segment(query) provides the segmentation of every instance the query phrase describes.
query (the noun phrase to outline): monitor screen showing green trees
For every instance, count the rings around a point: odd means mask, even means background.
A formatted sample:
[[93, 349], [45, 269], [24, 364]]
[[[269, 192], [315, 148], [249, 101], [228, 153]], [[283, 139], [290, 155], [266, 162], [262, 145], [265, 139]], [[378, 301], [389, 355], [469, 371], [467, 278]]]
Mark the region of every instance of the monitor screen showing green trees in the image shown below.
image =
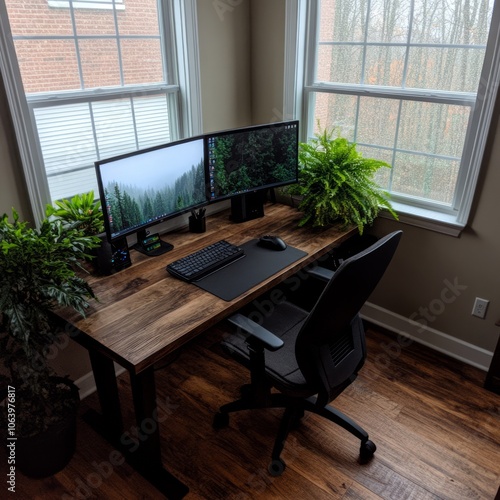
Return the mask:
[[207, 144], [210, 193], [210, 199], [214, 200], [280, 185], [290, 184], [297, 181], [298, 157], [298, 122], [293, 121], [222, 132], [207, 136]]

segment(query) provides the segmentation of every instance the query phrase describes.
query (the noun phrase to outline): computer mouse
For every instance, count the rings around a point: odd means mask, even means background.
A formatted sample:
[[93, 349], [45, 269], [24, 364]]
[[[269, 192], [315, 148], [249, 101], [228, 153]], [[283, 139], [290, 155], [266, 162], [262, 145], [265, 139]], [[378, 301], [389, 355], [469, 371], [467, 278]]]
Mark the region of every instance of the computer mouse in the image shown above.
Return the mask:
[[286, 243], [279, 237], [270, 235], [264, 235], [259, 239], [258, 244], [259, 246], [273, 250], [282, 251], [286, 249], [287, 247]]

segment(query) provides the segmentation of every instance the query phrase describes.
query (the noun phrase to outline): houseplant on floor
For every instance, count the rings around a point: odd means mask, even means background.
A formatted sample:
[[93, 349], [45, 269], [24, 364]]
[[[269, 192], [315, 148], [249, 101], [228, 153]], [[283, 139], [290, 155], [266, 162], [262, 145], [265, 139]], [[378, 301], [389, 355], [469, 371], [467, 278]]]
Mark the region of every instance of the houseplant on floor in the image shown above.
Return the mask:
[[[97, 245], [98, 238], [86, 236], [78, 229], [63, 224], [60, 220], [45, 218], [38, 229], [31, 228], [27, 222], [20, 222], [17, 212], [13, 209], [13, 223], [5, 213], [0, 219], [0, 276], [0, 357], [3, 362], [0, 384], [6, 404], [0, 410], [1, 430], [8, 433], [7, 438], [15, 437], [15, 454], [16, 467], [28, 476], [37, 477], [52, 475], [66, 465], [74, 450], [76, 409], [79, 401], [78, 390], [69, 379], [56, 376], [49, 365], [47, 357], [57, 351], [57, 342], [61, 333], [52, 312], [56, 307], [69, 307], [84, 315], [90, 299], [95, 298], [92, 288], [76, 273], [89, 250]], [[62, 436], [70, 441], [58, 446], [55, 440]], [[53, 451], [61, 454], [52, 457]]]
[[379, 160], [363, 157], [354, 144], [341, 137], [334, 137], [334, 130], [325, 130], [306, 142], [299, 144], [299, 183], [289, 187], [287, 192], [300, 198], [298, 209], [304, 213], [299, 225], [309, 224], [315, 227], [321, 227], [340, 222], [345, 226], [356, 225], [361, 235], [364, 227], [371, 224], [382, 208], [386, 208], [394, 218], [398, 219], [388, 199], [388, 194], [374, 181], [374, 174], [380, 168], [390, 168], [389, 164]]

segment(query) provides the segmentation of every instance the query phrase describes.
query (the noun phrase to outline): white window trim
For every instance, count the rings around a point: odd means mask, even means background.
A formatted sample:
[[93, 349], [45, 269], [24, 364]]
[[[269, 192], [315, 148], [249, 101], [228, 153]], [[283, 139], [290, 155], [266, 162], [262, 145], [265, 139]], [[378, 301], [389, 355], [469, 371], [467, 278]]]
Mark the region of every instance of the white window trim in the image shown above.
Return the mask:
[[[114, 8], [117, 10], [124, 10], [123, 0], [76, 0], [72, 2], [73, 8], [78, 9], [98, 9], [109, 10]], [[69, 0], [48, 0], [48, 6], [52, 8], [70, 8], [70, 4]]]
[[5, 2], [0, 2], [0, 18], [6, 29], [0, 30], [0, 66], [9, 105], [23, 169], [32, 210], [35, 221], [41, 221], [45, 214], [45, 206], [50, 197], [49, 187], [45, 173], [40, 148], [32, 146], [38, 143], [34, 126], [34, 119], [27, 119], [30, 115], [23, 87], [9, 23]]
[[[21, 76], [11, 32], [10, 28], [0, 31], [0, 70], [3, 79], [13, 123], [34, 220], [37, 225], [44, 218], [46, 205], [51, 202], [50, 193], [36, 131], [34, 118], [30, 113], [23, 89]], [[202, 130], [201, 86], [200, 80], [196, 8], [196, 0], [163, 0], [163, 9], [169, 8], [174, 17], [175, 33], [165, 33], [165, 39], [176, 44], [178, 59], [178, 84], [181, 89], [181, 115], [177, 124], [180, 137], [187, 137], [200, 134]], [[4, 26], [9, 26], [5, 2], [0, 2], [0, 18]]]
[[177, 62], [179, 85], [181, 89], [181, 116], [182, 122], [180, 127], [183, 137], [192, 137], [203, 133], [200, 62], [196, 0], [176, 0], [170, 4], [173, 9], [174, 23], [176, 29], [175, 40], [177, 47], [177, 55], [181, 56]]
[[[492, 28], [489, 35], [485, 57], [485, 63], [470, 124], [471, 130], [475, 130], [474, 135], [468, 137], [463, 154], [463, 161], [470, 165], [466, 173], [457, 183], [456, 210], [441, 211], [428, 206], [391, 201], [401, 222], [436, 231], [457, 237], [468, 223], [475, 192], [493, 116], [500, 78], [500, 4], [496, 1], [492, 15]], [[316, 35], [309, 32], [308, 16], [317, 16], [318, 0], [286, 0], [286, 19], [285, 30], [286, 48], [290, 51], [285, 53], [284, 115], [301, 120], [301, 140], [305, 142], [307, 130], [312, 128], [312, 117], [308, 117], [308, 92], [318, 87], [313, 87], [306, 80], [306, 67], [314, 64], [314, 48], [311, 42], [309, 52], [305, 42]]]

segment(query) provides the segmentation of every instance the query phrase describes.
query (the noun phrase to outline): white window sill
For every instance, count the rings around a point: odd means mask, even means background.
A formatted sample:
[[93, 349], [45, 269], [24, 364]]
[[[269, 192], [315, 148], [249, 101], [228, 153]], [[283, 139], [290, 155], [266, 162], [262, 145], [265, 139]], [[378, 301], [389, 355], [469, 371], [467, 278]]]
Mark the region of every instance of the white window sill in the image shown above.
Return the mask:
[[[447, 214], [430, 209], [412, 206], [405, 204], [391, 201], [391, 205], [398, 216], [400, 222], [422, 228], [431, 230], [452, 236], [458, 237], [466, 225], [458, 222], [457, 221], [457, 215]], [[380, 216], [386, 218], [393, 219], [392, 215], [386, 210], [382, 210]]]

